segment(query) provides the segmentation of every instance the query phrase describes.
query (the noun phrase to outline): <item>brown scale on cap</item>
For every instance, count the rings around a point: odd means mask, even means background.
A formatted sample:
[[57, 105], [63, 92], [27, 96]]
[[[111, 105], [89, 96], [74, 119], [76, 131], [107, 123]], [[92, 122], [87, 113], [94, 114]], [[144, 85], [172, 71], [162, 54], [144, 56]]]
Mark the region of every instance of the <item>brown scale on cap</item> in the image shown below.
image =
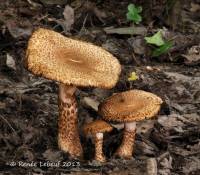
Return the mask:
[[148, 119], [153, 117], [159, 112], [161, 104], [163, 103], [162, 99], [154, 94], [140, 90], [131, 90], [124, 92], [115, 94], [107, 99], [102, 103], [99, 106], [99, 110], [98, 108], [99, 113], [105, 120], [112, 121], [122, 122], [126, 124], [125, 125], [122, 143], [118, 149], [117, 150], [115, 154], [117, 156], [125, 158], [129, 158], [132, 157], [133, 148], [133, 144], [135, 139], [136, 127], [136, 121], [142, 121], [140, 120]]
[[89, 134], [93, 136], [95, 144], [95, 160], [102, 162], [105, 162], [106, 160], [105, 155], [104, 157], [102, 146], [103, 148], [103, 133], [105, 132], [109, 132], [114, 128], [111, 125], [102, 120], [97, 120], [88, 124], [85, 124], [84, 128], [83, 129], [85, 134], [88, 135], [89, 135]]
[[32, 35], [28, 43], [25, 62], [27, 69], [33, 72], [34, 74], [42, 76], [49, 79], [58, 81], [60, 83], [59, 88], [59, 116], [58, 145], [63, 151], [67, 152], [73, 157], [82, 157], [83, 154], [78, 131], [77, 126], [78, 119], [77, 118], [77, 108], [75, 102], [76, 100], [74, 94], [76, 90], [76, 86], [80, 86], [87, 87], [87, 86], [103, 88], [110, 88], [114, 87], [118, 80], [121, 71], [121, 67], [117, 59], [108, 52], [99, 47], [89, 43], [65, 37], [58, 33], [47, 29], [37, 29]]

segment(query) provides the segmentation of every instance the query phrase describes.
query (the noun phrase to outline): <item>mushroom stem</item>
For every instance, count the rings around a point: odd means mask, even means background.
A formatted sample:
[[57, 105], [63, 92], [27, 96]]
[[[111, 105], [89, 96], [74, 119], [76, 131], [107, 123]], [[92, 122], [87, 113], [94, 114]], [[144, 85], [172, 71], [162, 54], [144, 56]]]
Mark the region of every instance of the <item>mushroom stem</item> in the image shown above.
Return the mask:
[[135, 140], [136, 128], [136, 122], [128, 122], [130, 123], [125, 123], [124, 131], [123, 135], [123, 139], [121, 144], [119, 148], [117, 150], [115, 154], [115, 156], [123, 158], [130, 159], [132, 157], [134, 141]]
[[102, 162], [105, 162], [106, 159], [103, 153], [103, 133], [97, 133], [94, 135], [95, 147], [95, 160]]
[[80, 141], [78, 129], [77, 107], [76, 99], [74, 94], [76, 90], [76, 87], [62, 84], [60, 84], [59, 87], [59, 112], [58, 131], [58, 144], [61, 150], [62, 150], [70, 154], [70, 156], [74, 158], [74, 157], [81, 158], [83, 154], [83, 152]]

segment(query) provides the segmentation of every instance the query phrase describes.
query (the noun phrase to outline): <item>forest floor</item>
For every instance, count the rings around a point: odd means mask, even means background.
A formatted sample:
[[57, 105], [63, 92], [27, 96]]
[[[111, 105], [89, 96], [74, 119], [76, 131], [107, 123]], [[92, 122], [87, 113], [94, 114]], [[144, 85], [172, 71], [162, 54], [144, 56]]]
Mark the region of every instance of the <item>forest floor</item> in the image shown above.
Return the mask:
[[[14, 0], [0, 0], [0, 134], [0, 175], [43, 174], [70, 174], [77, 175], [81, 174], [136, 175], [153, 175], [153, 171], [160, 175], [200, 175], [200, 169], [200, 47], [200, 0], [186, 1], [177, 1], [171, 7], [167, 1], [152, 0], [147, 3], [143, 1], [109, 1], [100, 0], [92, 1], [76, 0], [72, 1], [62, 0]], [[57, 130], [58, 108], [57, 103], [58, 83], [44, 78], [35, 76], [26, 70], [23, 65], [28, 40], [32, 32], [39, 27], [49, 28], [70, 37], [91, 42], [106, 49], [118, 58], [122, 66], [122, 72], [119, 81], [114, 89], [108, 90], [93, 88], [79, 88], [76, 93], [78, 102], [79, 124], [81, 140], [84, 149], [85, 161], [70, 160], [66, 154], [59, 150], [57, 143]], [[102, 164], [92, 161], [94, 153], [94, 146], [91, 140], [85, 137], [81, 131], [84, 123], [100, 118], [97, 113], [96, 106], [102, 101], [113, 93], [125, 91], [131, 89], [140, 89], [155, 93], [163, 99], [164, 103], [158, 116], [153, 120], [138, 122], [135, 147], [132, 160], [113, 159], [112, 155], [121, 142], [123, 128], [118, 124], [112, 124], [116, 128], [110, 133], [105, 134], [104, 145], [104, 151], [108, 159], [106, 163]], [[145, 43], [144, 36], [151, 36], [161, 28], [165, 38], [173, 41], [173, 46], [167, 53], [157, 57], [151, 57], [151, 48]], [[140, 29], [138, 33], [128, 34], [126, 29], [121, 29], [116, 32], [116, 28], [130, 27], [131, 23], [126, 20], [127, 7], [131, 2], [143, 7], [142, 15], [144, 20], [138, 25]], [[135, 81], [128, 81], [131, 72], [135, 72], [138, 77]], [[63, 162], [57, 166], [57, 162]], [[48, 166], [51, 162], [55, 163]]]

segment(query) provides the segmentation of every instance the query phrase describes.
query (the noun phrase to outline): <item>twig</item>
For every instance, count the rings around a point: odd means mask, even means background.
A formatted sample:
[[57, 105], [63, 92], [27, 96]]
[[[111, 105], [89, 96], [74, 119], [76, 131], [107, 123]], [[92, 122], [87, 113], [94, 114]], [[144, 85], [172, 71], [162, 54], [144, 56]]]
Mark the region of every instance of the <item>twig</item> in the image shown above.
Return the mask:
[[88, 12], [85, 17], [81, 28], [79, 33], [80, 33], [85, 29], [85, 25], [88, 17]]
[[8, 119], [5, 119], [1, 114], [0, 116], [7, 124], [13, 132], [17, 132], [16, 131], [12, 126], [7, 120]]

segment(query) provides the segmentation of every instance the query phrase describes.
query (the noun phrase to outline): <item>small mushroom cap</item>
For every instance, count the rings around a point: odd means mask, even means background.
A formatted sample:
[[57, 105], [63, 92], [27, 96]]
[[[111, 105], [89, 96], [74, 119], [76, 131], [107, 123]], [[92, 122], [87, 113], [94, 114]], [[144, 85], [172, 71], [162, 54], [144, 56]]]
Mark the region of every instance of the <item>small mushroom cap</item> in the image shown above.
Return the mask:
[[60, 82], [64, 84], [78, 86], [87, 86], [105, 88], [110, 88], [114, 87], [118, 80], [121, 71], [121, 67], [117, 59], [111, 54], [102, 48], [89, 43], [73, 39], [71, 39], [51, 30], [45, 29], [40, 28], [33, 33], [28, 43], [26, 54], [26, 67], [36, 75], [40, 75], [46, 78]]
[[104, 119], [109, 121], [126, 122], [138, 121], [151, 118], [158, 113], [159, 110], [162, 103], [163, 102], [161, 98], [154, 94], [140, 90], [129, 90], [131, 91], [127, 91], [120, 93], [115, 94], [107, 99], [102, 103], [99, 106], [99, 110], [98, 108], [99, 113], [103, 118]]
[[86, 124], [85, 123], [83, 130], [85, 134], [86, 135], [99, 133], [110, 132], [113, 128], [111, 125], [106, 122], [102, 120], [97, 120], [90, 123]]

